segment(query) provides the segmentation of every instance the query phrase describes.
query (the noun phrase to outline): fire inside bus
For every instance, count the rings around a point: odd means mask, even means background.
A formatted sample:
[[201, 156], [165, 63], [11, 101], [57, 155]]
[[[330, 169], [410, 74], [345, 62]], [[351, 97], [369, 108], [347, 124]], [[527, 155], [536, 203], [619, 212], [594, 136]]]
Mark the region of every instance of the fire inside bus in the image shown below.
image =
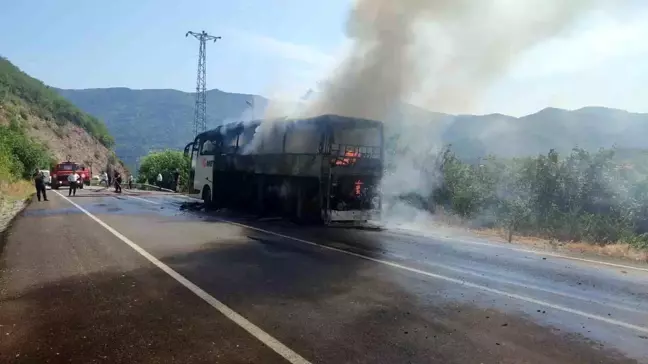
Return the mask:
[[330, 223], [339, 222], [363, 222], [379, 219], [381, 203], [378, 187], [382, 176], [384, 155], [383, 124], [377, 121], [328, 115], [298, 120], [259, 121], [232, 123], [201, 133], [185, 147], [185, 153], [191, 155], [190, 188], [194, 196], [203, 200], [208, 207], [251, 210], [262, 216], [281, 216], [303, 221]]

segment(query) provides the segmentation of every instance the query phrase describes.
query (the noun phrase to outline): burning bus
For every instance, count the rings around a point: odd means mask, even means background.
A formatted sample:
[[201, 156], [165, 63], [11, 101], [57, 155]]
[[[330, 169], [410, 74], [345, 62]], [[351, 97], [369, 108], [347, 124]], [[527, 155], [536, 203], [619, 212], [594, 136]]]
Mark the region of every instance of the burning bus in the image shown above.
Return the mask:
[[185, 153], [191, 156], [190, 188], [193, 195], [203, 200], [208, 207], [252, 210], [260, 215], [289, 217], [300, 221], [321, 222], [327, 224], [338, 222], [362, 222], [379, 219], [381, 201], [378, 189], [383, 170], [384, 148], [383, 126], [381, 122], [333, 115], [325, 115], [313, 118], [294, 120], [272, 120], [232, 123], [201, 133], [185, 147]]

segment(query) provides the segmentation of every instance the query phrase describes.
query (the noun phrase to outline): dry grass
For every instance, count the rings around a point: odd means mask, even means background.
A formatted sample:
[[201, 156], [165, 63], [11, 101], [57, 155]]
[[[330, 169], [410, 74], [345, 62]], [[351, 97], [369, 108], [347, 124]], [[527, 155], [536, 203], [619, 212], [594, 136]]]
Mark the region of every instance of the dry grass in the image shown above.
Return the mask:
[[[514, 235], [511, 243], [515, 244], [524, 245], [531, 248], [561, 252], [585, 254], [592, 254], [609, 257], [626, 259], [639, 262], [648, 262], [648, 251], [637, 249], [626, 243], [615, 243], [602, 245], [586, 242], [563, 242], [535, 237]], [[503, 242], [507, 242], [507, 232], [503, 229], [475, 229], [471, 231], [476, 235], [498, 241]]]
[[[617, 243], [602, 245], [586, 242], [566, 242], [530, 236], [513, 235], [511, 243], [525, 246], [529, 248], [557, 252], [604, 256], [648, 263], [648, 251], [637, 249], [626, 243]], [[459, 229], [467, 231], [474, 235], [494, 241], [508, 243], [508, 231], [500, 228], [471, 228], [468, 222], [455, 215], [441, 213], [434, 215], [434, 225], [449, 228]]]
[[19, 200], [27, 198], [34, 193], [34, 188], [32, 183], [22, 180], [14, 182], [0, 182], [0, 196], [10, 200]]

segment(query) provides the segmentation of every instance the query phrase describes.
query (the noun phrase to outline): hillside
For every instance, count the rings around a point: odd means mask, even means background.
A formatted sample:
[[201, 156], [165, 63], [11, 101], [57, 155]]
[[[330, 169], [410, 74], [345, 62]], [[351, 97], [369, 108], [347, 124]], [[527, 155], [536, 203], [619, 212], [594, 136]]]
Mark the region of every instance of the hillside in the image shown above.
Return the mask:
[[[137, 157], [145, 155], [150, 151], [168, 148], [182, 148], [192, 140], [192, 122], [194, 114], [194, 94], [173, 90], [134, 90], [126, 88], [108, 88], [104, 89], [67, 90], [56, 89], [59, 93], [83, 110], [104, 120], [116, 141], [115, 148], [118, 156], [129, 166], [135, 166]], [[249, 108], [247, 101], [254, 100], [255, 108], [262, 110], [267, 106], [267, 100], [259, 96], [229, 93], [218, 90], [210, 90], [207, 94], [208, 127], [211, 128], [242, 116]]]
[[[95, 174], [106, 166], [110, 157], [115, 155], [110, 148], [114, 145], [114, 140], [103, 122], [79, 109], [46, 85], [23, 72], [6, 59], [0, 57], [0, 126], [18, 128], [40, 146], [56, 161], [64, 160], [69, 156], [74, 160], [91, 165]], [[124, 171], [119, 161], [117, 168]]]
[[[648, 148], [648, 141], [643, 137], [648, 130], [648, 115], [598, 107], [589, 107], [572, 111], [550, 108], [519, 118], [500, 114], [484, 115], [450, 115], [430, 112], [408, 105], [387, 120], [389, 129], [388, 136], [399, 135], [403, 144], [430, 143], [437, 145], [451, 144], [459, 157], [471, 159], [493, 154], [506, 157], [542, 154], [552, 148], [561, 151], [568, 151], [577, 146], [589, 150], [595, 150], [602, 147]], [[193, 94], [172, 90], [133, 90], [125, 88], [74, 90], [56, 90], [83, 110], [106, 120], [108, 128], [115, 137], [117, 155], [132, 166], [137, 158], [152, 149], [171, 148], [182, 148], [191, 138], [191, 121], [193, 117]], [[208, 119], [210, 127], [227, 121], [249, 116], [246, 101], [255, 99], [256, 116], [261, 116], [268, 101], [260, 96], [227, 93], [219, 90], [210, 90], [208, 94]]]

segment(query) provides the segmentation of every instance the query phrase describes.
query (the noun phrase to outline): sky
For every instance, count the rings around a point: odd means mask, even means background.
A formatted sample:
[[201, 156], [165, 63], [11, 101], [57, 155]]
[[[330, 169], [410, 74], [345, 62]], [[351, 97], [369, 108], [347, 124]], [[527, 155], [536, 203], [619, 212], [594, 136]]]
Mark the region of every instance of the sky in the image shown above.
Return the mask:
[[[187, 31], [205, 31], [223, 39], [207, 45], [207, 87], [230, 92], [258, 94], [271, 98], [297, 99], [326, 78], [342, 60], [351, 43], [343, 31], [352, 0], [309, 1], [305, 0], [240, 0], [236, 1], [206, 0], [183, 2], [172, 0], [114, 0], [107, 2], [75, 0], [24, 0], [4, 2], [0, 14], [0, 53], [26, 72], [51, 86], [74, 89], [116, 87], [177, 89], [190, 92], [195, 89], [198, 40], [184, 37]], [[483, 94], [473, 109], [456, 111], [479, 114], [498, 113], [521, 116], [549, 107], [576, 109], [586, 106], [603, 106], [648, 113], [648, 2], [640, 0], [617, 0], [614, 4], [583, 17], [559, 37], [545, 41], [516, 59], [510, 69]]]

